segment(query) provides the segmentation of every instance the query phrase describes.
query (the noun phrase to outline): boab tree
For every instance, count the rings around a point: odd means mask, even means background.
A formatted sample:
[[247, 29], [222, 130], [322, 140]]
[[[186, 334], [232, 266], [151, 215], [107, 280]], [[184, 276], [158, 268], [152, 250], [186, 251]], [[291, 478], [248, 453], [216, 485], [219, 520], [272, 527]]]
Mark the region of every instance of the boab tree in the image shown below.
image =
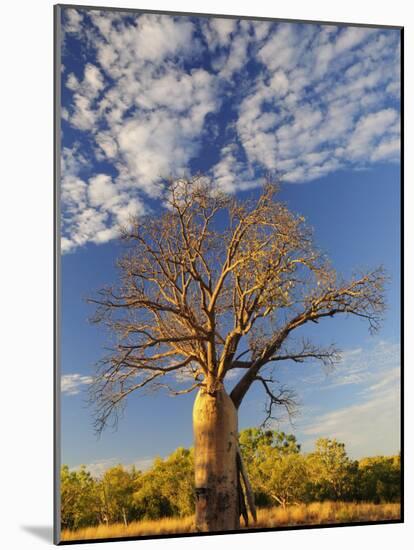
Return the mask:
[[[267, 400], [267, 418], [271, 417], [274, 406], [282, 405], [290, 412], [293, 404], [293, 392], [278, 385], [271, 375], [274, 365], [281, 361], [319, 360], [327, 366], [339, 359], [335, 347], [322, 348], [308, 341], [296, 342], [292, 337], [300, 327], [342, 314], [358, 316], [368, 321], [371, 330], [377, 330], [384, 309], [383, 292], [384, 274], [381, 268], [342, 280], [313, 244], [312, 235], [303, 218], [290, 212], [285, 205], [277, 201], [277, 187], [267, 184], [257, 200], [240, 201], [219, 191], [203, 177], [170, 181], [167, 187], [166, 208], [162, 214], [137, 218], [122, 232], [127, 251], [118, 261], [120, 279], [117, 285], [102, 289], [91, 301], [97, 304], [94, 322], [107, 324], [116, 338], [116, 344], [99, 366], [92, 389], [92, 399], [97, 405], [96, 426], [99, 432], [116, 415], [128, 395], [144, 388], [167, 387], [174, 395], [198, 390], [193, 409], [196, 503], [196, 528], [200, 531], [238, 530], [241, 514], [247, 523], [247, 508], [255, 518], [254, 502], [238, 447], [238, 409], [253, 383], [261, 383]], [[234, 386], [229, 393], [223, 385], [227, 377], [229, 385], [235, 379]]]

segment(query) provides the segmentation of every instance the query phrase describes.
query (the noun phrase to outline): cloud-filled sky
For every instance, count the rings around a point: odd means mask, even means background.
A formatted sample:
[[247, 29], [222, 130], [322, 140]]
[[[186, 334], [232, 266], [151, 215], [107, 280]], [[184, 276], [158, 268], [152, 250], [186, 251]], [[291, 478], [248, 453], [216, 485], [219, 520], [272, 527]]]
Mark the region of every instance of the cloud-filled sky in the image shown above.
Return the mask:
[[160, 179], [201, 170], [213, 177], [218, 186], [229, 191], [257, 186], [266, 172], [279, 175], [283, 181], [295, 183], [307, 182], [347, 167], [360, 169], [372, 164], [399, 160], [399, 31], [369, 28], [212, 18], [91, 11], [63, 9], [62, 85], [62, 185], [63, 253], [90, 242], [104, 243], [116, 237], [118, 224], [126, 222], [129, 215], [146, 212], [150, 200], [160, 196]]
[[[315, 439], [319, 437], [334, 437], [346, 443], [348, 453], [356, 458], [364, 454], [394, 454], [399, 447], [400, 443], [399, 436], [400, 348], [398, 344], [393, 344], [379, 339], [376, 343], [372, 342], [366, 346], [345, 350], [342, 354], [342, 360], [333, 373], [326, 374], [320, 368], [311, 375], [297, 376], [300, 381], [296, 386], [307, 406], [300, 411], [300, 415], [294, 422], [295, 430], [300, 436], [304, 450], [311, 450]], [[292, 375], [292, 366], [286, 366], [280, 376], [290, 380]], [[325, 401], [330, 400], [330, 410], [326, 410]], [[285, 428], [289, 431], [289, 425], [285, 423]]]
[[[62, 234], [62, 459], [72, 467], [86, 462], [95, 473], [115, 463], [146, 465], [157, 454], [165, 456], [180, 445], [191, 446], [191, 411], [193, 395], [172, 399], [162, 394], [132, 396], [116, 432], [104, 432], [99, 441], [93, 434], [90, 411], [83, 401], [96, 363], [108, 342], [108, 335], [86, 321], [92, 312], [82, 299], [116, 278], [114, 263], [121, 250], [116, 240], [119, 224], [126, 223], [130, 215], [156, 214], [162, 206], [163, 178], [204, 172], [222, 189], [240, 195], [255, 194], [267, 173], [281, 180], [281, 198], [295, 211], [303, 214], [314, 228], [316, 241], [330, 256], [336, 268], [347, 275], [353, 267], [372, 267], [383, 263], [391, 276], [387, 297], [389, 307], [382, 331], [372, 338], [359, 320], [343, 319], [303, 330], [303, 337], [314, 337], [322, 345], [336, 342], [343, 351], [343, 360], [334, 373], [325, 374], [318, 364], [281, 366], [278, 379], [295, 388], [303, 406], [293, 426], [282, 423], [283, 429], [294, 432], [307, 451], [319, 436], [338, 437], [353, 456], [399, 452], [399, 282], [400, 36], [398, 30], [214, 18], [90, 11], [62, 9], [61, 210]], [[253, 387], [240, 412], [240, 428], [261, 424], [265, 397], [260, 388]]]

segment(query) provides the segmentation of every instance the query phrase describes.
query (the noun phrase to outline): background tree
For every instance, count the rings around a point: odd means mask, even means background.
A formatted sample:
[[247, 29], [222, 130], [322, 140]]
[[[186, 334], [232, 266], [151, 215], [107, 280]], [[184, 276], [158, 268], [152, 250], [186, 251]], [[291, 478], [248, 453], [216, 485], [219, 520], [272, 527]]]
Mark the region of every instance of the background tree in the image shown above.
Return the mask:
[[106, 470], [100, 482], [101, 494], [105, 519], [107, 523], [123, 522], [126, 526], [130, 520], [136, 519], [135, 511], [133, 508], [133, 496], [135, 489], [139, 474], [134, 468], [130, 471], [126, 470], [122, 465], [118, 465]]
[[[274, 406], [280, 405], [292, 412], [294, 393], [274, 382], [272, 366], [281, 361], [319, 360], [327, 366], [339, 359], [335, 347], [322, 348], [309, 341], [295, 341], [294, 336], [300, 327], [342, 314], [354, 315], [367, 320], [372, 331], [377, 329], [384, 309], [383, 294], [384, 273], [378, 269], [343, 280], [313, 244], [312, 235], [303, 218], [294, 214], [278, 201], [276, 186], [267, 185], [258, 199], [241, 201], [220, 192], [204, 177], [169, 181], [165, 197], [166, 210], [161, 214], [137, 218], [123, 231], [123, 238], [127, 246], [126, 254], [117, 261], [120, 273], [118, 285], [105, 287], [92, 301], [98, 305], [94, 321], [107, 325], [118, 340], [101, 364], [92, 387], [92, 399], [97, 405], [96, 427], [99, 432], [111, 417], [115, 419], [127, 396], [135, 391], [151, 387], [165, 387], [175, 394], [198, 390], [193, 412], [195, 481], [196, 495], [196, 529], [204, 531], [237, 530], [244, 501], [243, 492], [250, 493], [246, 475], [241, 484], [239, 470], [243, 471], [237, 440], [238, 430], [237, 411], [252, 384], [257, 381], [262, 385], [267, 401], [267, 418], [272, 417]], [[226, 375], [235, 368], [242, 374], [229, 394], [224, 387]], [[193, 381], [188, 387], [178, 387], [178, 379], [187, 380], [189, 375]]]
[[348, 456], [345, 449], [345, 445], [335, 439], [321, 438], [316, 441], [314, 452], [308, 455], [309, 477], [312, 486], [310, 489], [312, 500], [344, 500], [353, 494], [357, 463], [353, 462]]
[[279, 504], [284, 508], [289, 504], [304, 501], [306, 492], [307, 474], [306, 460], [300, 453], [300, 446], [297, 442], [295, 436], [271, 430], [257, 429], [250, 429], [241, 431], [240, 438], [240, 446], [255, 493], [256, 500], [264, 504]]
[[361, 500], [369, 500], [377, 503], [382, 502], [390, 502], [399, 501], [401, 496], [401, 479], [400, 456], [395, 456], [387, 457], [381, 456], [364, 458], [359, 461], [358, 484], [358, 495]]
[[274, 449], [279, 454], [286, 454], [299, 453], [301, 446], [298, 444], [295, 436], [291, 434], [287, 434], [283, 431], [269, 430], [262, 428], [247, 428], [240, 433], [239, 440], [240, 447], [244, 460], [248, 463], [253, 463], [261, 458], [264, 453], [266, 453], [268, 448]]
[[85, 526], [98, 524], [102, 521], [103, 517], [101, 513], [102, 509], [99, 488], [97, 482], [86, 469], [84, 465], [78, 471], [70, 471], [67, 465], [64, 465], [61, 470], [61, 520], [62, 528], [75, 529]]
[[140, 511], [140, 518], [151, 519], [172, 516], [184, 517], [194, 513], [194, 470], [193, 451], [179, 447], [166, 459], [157, 458], [151, 469], [144, 473], [140, 479], [134, 494], [134, 501]]
[[[317, 501], [336, 500], [336, 495], [330, 484], [331, 477], [330, 468], [321, 468], [318, 455], [330, 454], [330, 459], [324, 463], [333, 465], [332, 469], [347, 474], [342, 480], [341, 500], [380, 502], [398, 502], [400, 498], [401, 478], [399, 455], [362, 458], [359, 462], [348, 460], [344, 446], [327, 438], [312, 453], [302, 454], [294, 436], [271, 430], [249, 428], [240, 432], [240, 447], [258, 504], [263, 507], [286, 506], [295, 503], [307, 503]], [[120, 466], [108, 468], [100, 477], [93, 477], [84, 466], [73, 472], [63, 465], [61, 473], [62, 503], [61, 516], [63, 529], [74, 529], [106, 523], [111, 524], [122, 523], [146, 519], [157, 520], [167, 517], [184, 517], [194, 514], [194, 470], [193, 449], [177, 448], [167, 459], [157, 458], [146, 472]], [[320, 454], [321, 447], [325, 450]]]

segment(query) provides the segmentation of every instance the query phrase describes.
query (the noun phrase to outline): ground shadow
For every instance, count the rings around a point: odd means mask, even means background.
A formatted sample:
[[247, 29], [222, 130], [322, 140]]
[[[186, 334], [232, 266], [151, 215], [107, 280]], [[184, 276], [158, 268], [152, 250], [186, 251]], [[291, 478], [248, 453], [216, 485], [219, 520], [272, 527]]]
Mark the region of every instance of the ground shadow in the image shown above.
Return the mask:
[[26, 526], [21, 526], [22, 529], [31, 534], [47, 542], [53, 543], [53, 527], [51, 526], [28, 526], [24, 525]]

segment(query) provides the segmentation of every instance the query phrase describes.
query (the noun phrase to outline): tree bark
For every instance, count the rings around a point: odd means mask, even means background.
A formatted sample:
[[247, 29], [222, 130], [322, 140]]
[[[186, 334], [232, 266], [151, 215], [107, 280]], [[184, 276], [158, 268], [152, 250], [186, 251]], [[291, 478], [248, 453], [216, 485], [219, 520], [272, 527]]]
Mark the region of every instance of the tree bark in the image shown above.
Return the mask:
[[208, 392], [205, 388], [201, 388], [195, 400], [193, 411], [196, 509], [196, 531], [201, 532], [226, 531], [240, 529], [240, 514], [238, 470], [237, 463], [238, 425], [237, 410], [222, 385], [213, 392]]

